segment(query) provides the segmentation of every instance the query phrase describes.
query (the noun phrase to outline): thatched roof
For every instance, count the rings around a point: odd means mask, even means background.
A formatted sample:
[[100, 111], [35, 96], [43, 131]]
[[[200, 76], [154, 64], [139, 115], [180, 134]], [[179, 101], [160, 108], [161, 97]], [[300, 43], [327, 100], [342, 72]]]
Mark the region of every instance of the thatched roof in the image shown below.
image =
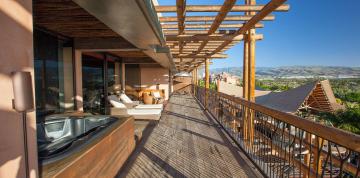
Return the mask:
[[294, 113], [301, 109], [307, 109], [325, 112], [333, 112], [339, 109], [343, 109], [344, 107], [337, 103], [329, 82], [327, 79], [323, 81], [319, 81], [313, 82], [307, 84], [287, 91], [281, 92], [272, 92], [266, 95], [256, 97], [256, 103], [278, 110], [289, 113]]

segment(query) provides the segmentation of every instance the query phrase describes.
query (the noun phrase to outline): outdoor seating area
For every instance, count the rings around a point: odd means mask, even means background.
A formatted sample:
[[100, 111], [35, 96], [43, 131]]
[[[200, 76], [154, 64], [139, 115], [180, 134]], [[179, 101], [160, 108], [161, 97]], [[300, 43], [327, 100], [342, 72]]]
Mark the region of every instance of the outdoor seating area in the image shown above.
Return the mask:
[[135, 102], [130, 99], [126, 94], [121, 94], [119, 97], [115, 95], [112, 95], [108, 96], [108, 100], [110, 103], [112, 107], [110, 109], [110, 115], [129, 115], [133, 116], [135, 120], [159, 120], [163, 109], [163, 104], [139, 104], [140, 102], [139, 101]]

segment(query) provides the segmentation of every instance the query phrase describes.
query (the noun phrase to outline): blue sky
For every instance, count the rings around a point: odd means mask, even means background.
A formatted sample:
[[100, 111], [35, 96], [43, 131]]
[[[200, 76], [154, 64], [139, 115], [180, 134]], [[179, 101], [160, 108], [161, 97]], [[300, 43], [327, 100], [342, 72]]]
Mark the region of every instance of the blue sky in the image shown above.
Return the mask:
[[[280, 12], [274, 13], [275, 17], [275, 21], [264, 22], [265, 27], [256, 31], [264, 35], [264, 40], [257, 42], [256, 51], [256, 66], [266, 67], [300, 65], [348, 66], [360, 67], [360, 12], [358, 9], [360, 6], [360, 0], [288, 0], [286, 4], [290, 4], [290, 12]], [[227, 67], [242, 66], [243, 46], [242, 42], [225, 52], [230, 57], [227, 59], [222, 59], [214, 60], [211, 68]], [[186, 4], [222, 4], [224, 0], [188, 0]], [[176, 0], [158, 0], [161, 5], [174, 5]], [[214, 15], [217, 13], [198, 13], [195, 15]], [[269, 2], [269, 0], [258, 0], [257, 3], [262, 4]], [[244, 0], [238, 0], [236, 4], [243, 4]], [[242, 13], [233, 13], [230, 15], [240, 14]], [[177, 14], [167, 14], [171, 16]]]

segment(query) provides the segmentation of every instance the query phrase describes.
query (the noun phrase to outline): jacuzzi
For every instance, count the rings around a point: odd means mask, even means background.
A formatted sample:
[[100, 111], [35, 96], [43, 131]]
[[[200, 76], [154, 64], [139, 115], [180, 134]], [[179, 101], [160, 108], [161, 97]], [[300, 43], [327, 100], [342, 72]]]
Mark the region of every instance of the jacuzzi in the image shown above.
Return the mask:
[[57, 115], [47, 116], [44, 122], [37, 124], [38, 150], [38, 154], [39, 162], [43, 165], [49, 164], [58, 161], [67, 157], [73, 153], [80, 150], [83, 147], [91, 143], [95, 139], [99, 137], [113, 124], [120, 119], [114, 117], [108, 116], [102, 116], [90, 115], [76, 116], [66, 115]]
[[129, 156], [135, 148], [134, 118], [130, 116], [103, 116], [80, 113], [70, 113], [68, 114], [61, 114], [48, 116], [42, 120], [39, 119], [37, 124], [38, 146], [39, 170], [40, 177], [47, 178], [65, 177], [69, 178], [76, 177], [97, 177], [101, 175], [101, 177], [114, 177]]

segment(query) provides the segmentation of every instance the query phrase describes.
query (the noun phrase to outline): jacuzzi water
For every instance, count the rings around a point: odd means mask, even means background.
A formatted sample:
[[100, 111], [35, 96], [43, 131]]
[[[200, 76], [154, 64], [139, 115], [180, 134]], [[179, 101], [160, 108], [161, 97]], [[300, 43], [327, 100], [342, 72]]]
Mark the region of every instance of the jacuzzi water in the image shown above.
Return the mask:
[[109, 116], [82, 116], [80, 117], [55, 115], [46, 117], [45, 122], [39, 123], [37, 125], [38, 147], [38, 153], [39, 161], [43, 163], [48, 163], [56, 161], [62, 159], [78, 149], [83, 146], [89, 143], [93, 139], [100, 133], [117, 120], [116, 118]]

